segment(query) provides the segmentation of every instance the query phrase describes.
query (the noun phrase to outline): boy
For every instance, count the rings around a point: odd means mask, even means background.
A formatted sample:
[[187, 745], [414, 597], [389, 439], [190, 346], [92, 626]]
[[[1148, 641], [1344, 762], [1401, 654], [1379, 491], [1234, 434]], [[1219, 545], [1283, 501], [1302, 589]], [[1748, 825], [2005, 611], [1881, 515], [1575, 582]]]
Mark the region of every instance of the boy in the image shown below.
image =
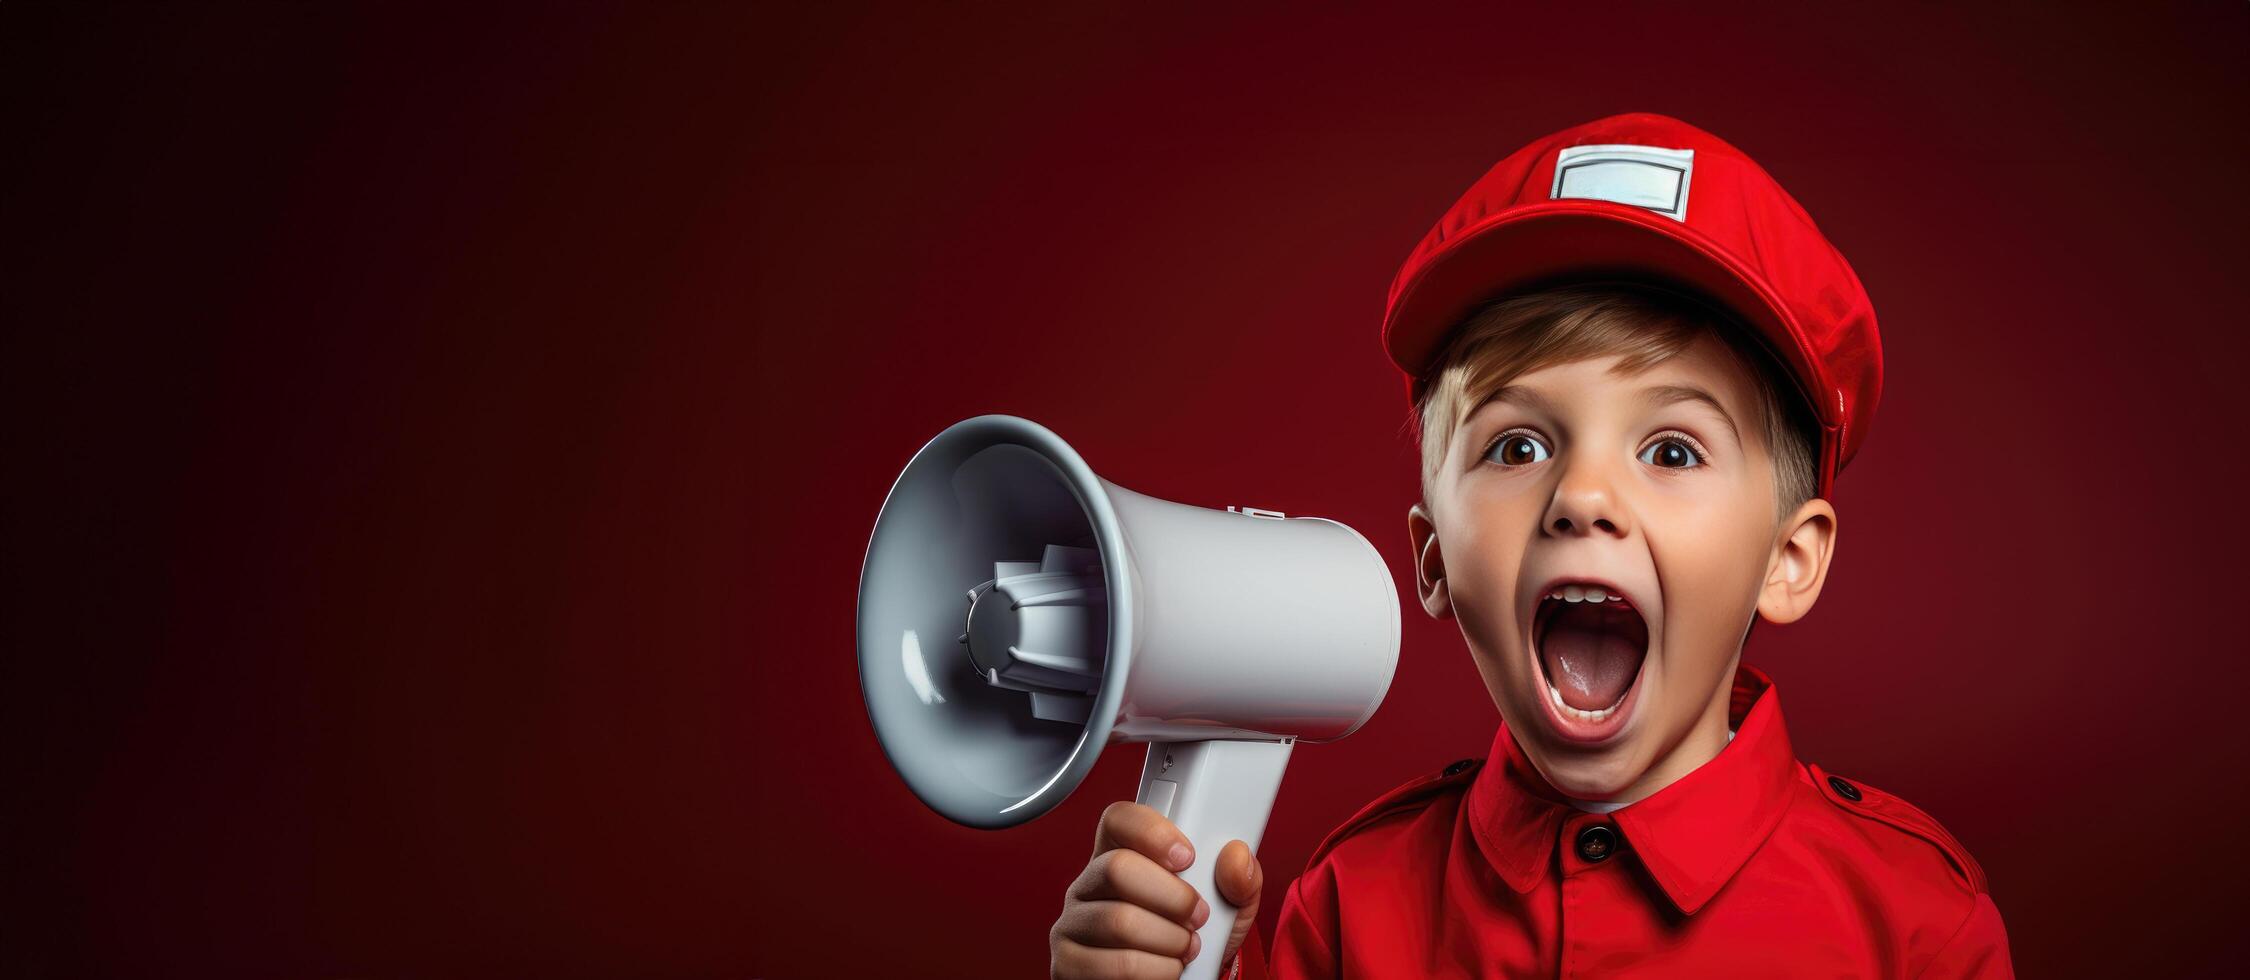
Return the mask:
[[[2011, 976], [2004, 930], [1974, 859], [1933, 820], [1895, 797], [1795, 759], [1772, 681], [1738, 659], [1752, 621], [1795, 622], [1818, 600], [1836, 543], [1831, 481], [1863, 441], [1880, 391], [1880, 345], [1871, 307], [1854, 273], [1791, 197], [1737, 149], [1676, 119], [1633, 113], [1572, 127], [1511, 154], [1469, 190], [1407, 260], [1391, 290], [1384, 344], [1407, 378], [1421, 439], [1424, 497], [1408, 511], [1419, 599], [1430, 616], [1455, 619], [1503, 720], [1486, 760], [1463, 760], [1382, 796], [1327, 837], [1285, 896], [1270, 953], [1243, 941], [1261, 899], [1263, 874], [1241, 841], [1216, 854], [1221, 896], [1242, 910], [1224, 962], [1235, 976]], [[1050, 938], [1055, 976], [1171, 976], [1203, 952], [1190, 931], [1211, 909], [1173, 874], [1196, 858], [1178, 831], [1148, 808], [1122, 802], [1104, 813], [1093, 862], [1072, 886]]]

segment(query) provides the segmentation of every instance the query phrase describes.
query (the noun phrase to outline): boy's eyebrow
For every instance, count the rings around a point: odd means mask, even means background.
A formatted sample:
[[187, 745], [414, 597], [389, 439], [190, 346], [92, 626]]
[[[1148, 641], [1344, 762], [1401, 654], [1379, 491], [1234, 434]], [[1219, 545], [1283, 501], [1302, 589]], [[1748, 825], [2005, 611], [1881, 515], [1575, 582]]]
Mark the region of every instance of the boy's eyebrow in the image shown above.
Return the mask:
[[1559, 414], [1553, 402], [1538, 390], [1521, 385], [1509, 384], [1494, 391], [1467, 414], [1473, 415], [1476, 410], [1494, 402], [1514, 402], [1544, 412], [1550, 415]]
[[1734, 420], [1717, 398], [1701, 388], [1688, 385], [1668, 384], [1654, 386], [1644, 389], [1643, 395], [1655, 408], [1687, 401], [1696, 401], [1709, 405], [1725, 421], [1737, 440], [1741, 440], [1741, 433]]

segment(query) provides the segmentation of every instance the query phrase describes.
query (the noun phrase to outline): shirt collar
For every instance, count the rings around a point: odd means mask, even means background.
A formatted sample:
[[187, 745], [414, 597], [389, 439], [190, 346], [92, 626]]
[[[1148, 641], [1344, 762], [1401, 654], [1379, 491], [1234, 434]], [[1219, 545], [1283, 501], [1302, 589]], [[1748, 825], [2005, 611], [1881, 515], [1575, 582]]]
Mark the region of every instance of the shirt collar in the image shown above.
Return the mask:
[[[1788, 806], [1797, 763], [1786, 732], [1773, 682], [1762, 671], [1744, 664], [1737, 669], [1730, 696], [1729, 723], [1736, 735], [1713, 759], [1655, 793], [1609, 815], [1655, 881], [1681, 913], [1692, 914], [1709, 901], [1769, 836]], [[1468, 791], [1471, 829], [1486, 858], [1514, 891], [1527, 893], [1541, 881], [1552, 863], [1562, 821], [1577, 811], [1539, 773], [1503, 724], [1496, 733], [1486, 765]]]

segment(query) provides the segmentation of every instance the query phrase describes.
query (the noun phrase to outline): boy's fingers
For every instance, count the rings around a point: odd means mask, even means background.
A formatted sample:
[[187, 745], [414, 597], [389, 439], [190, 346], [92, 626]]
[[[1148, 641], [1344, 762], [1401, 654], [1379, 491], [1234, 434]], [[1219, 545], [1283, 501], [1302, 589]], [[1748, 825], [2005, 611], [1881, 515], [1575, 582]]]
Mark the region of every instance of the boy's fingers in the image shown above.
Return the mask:
[[1231, 904], [1246, 911], [1253, 911], [1258, 902], [1263, 886], [1262, 872], [1248, 845], [1239, 839], [1227, 843], [1220, 852], [1215, 872], [1216, 884], [1223, 897]]
[[1105, 809], [1098, 826], [1094, 854], [1121, 847], [1143, 854], [1170, 871], [1183, 871], [1192, 863], [1194, 855], [1192, 846], [1173, 824], [1152, 808], [1135, 802], [1119, 801]]
[[1224, 846], [1218, 856], [1215, 871], [1218, 887], [1225, 899], [1236, 907], [1236, 917], [1222, 954], [1222, 965], [1231, 961], [1254, 927], [1263, 884], [1262, 870], [1247, 844], [1236, 839]]
[[1098, 854], [1069, 889], [1066, 898], [1080, 901], [1121, 900], [1150, 910], [1195, 929], [1208, 920], [1210, 909], [1190, 885], [1137, 851], [1118, 848]]
[[1177, 980], [1184, 968], [1181, 960], [1138, 950], [1098, 948], [1087, 946], [1065, 937], [1057, 937], [1052, 948], [1051, 975], [1058, 980], [1074, 980], [1078, 978], [1120, 978], [1124, 980]]
[[1176, 964], [1185, 957], [1193, 946], [1194, 933], [1178, 923], [1163, 918], [1151, 910], [1122, 901], [1078, 902], [1066, 910], [1056, 927], [1057, 935], [1090, 947], [1141, 950], [1172, 958]]

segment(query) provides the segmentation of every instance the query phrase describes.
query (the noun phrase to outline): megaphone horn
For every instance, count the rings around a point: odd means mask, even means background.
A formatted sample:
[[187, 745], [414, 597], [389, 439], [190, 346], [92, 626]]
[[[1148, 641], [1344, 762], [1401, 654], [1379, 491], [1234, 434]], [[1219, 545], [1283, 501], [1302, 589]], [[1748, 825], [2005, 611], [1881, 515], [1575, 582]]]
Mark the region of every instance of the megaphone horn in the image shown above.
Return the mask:
[[[1399, 602], [1388, 568], [1366, 539], [1342, 523], [1249, 508], [1209, 509], [1147, 497], [1098, 478], [1071, 446], [1041, 425], [1013, 416], [987, 414], [951, 425], [917, 452], [891, 488], [872, 532], [860, 582], [857, 641], [863, 695], [884, 753], [915, 795], [939, 814], [968, 826], [995, 830], [1034, 819], [1067, 798], [1110, 742], [1149, 742], [1137, 799], [1165, 814], [1204, 854], [1182, 876], [1215, 910], [1200, 931], [1205, 949], [1222, 949], [1235, 917], [1213, 886], [1216, 845], [1238, 838], [1257, 848], [1294, 744], [1342, 739], [1377, 710], [1394, 674], [1399, 646]], [[1214, 977], [1220, 956], [1199, 957], [1183, 976]]]

